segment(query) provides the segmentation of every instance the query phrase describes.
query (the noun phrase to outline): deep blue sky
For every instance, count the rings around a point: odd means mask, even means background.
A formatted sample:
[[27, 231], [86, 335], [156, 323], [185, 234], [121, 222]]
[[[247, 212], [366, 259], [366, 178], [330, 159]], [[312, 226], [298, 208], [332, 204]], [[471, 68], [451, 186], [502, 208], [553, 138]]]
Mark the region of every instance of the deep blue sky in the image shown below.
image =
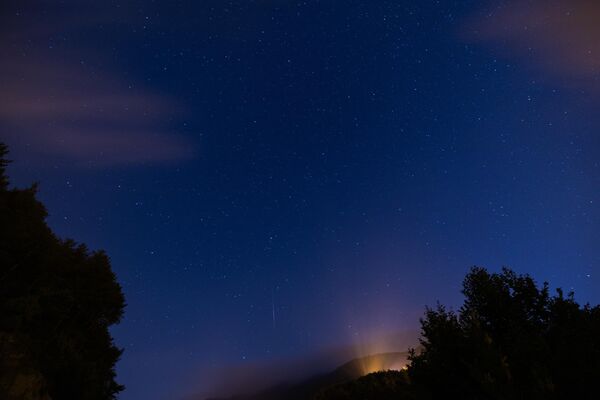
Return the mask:
[[379, 336], [418, 329], [418, 319], [427, 303], [459, 304], [461, 279], [472, 264], [496, 270], [505, 265], [574, 291], [580, 301], [600, 302], [600, 210], [600, 118], [598, 114], [600, 57], [600, 7], [589, 1], [504, 2], [458, 1], [344, 1], [206, 0], [106, 2], [4, 1], [0, 11], [0, 136], [11, 146], [13, 162], [9, 170], [17, 186], [40, 181], [40, 197], [50, 211], [49, 224], [58, 234], [107, 250], [129, 303], [122, 323], [113, 330], [117, 343], [126, 349], [118, 368], [118, 379], [128, 387], [120, 399], [173, 399], [210, 390], [221, 369], [302, 358], [336, 347], [376, 342]]

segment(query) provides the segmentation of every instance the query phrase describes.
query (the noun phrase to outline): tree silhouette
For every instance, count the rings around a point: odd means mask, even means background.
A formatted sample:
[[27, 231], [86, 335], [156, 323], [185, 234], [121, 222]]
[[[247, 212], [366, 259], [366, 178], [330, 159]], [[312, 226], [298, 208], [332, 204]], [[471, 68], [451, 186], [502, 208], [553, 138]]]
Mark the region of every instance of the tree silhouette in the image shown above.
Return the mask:
[[114, 399], [116, 394], [124, 388], [115, 381], [114, 367], [122, 351], [115, 346], [108, 330], [109, 326], [119, 322], [125, 306], [123, 293], [110, 267], [108, 256], [102, 251], [91, 252], [83, 245], [70, 240], [62, 240], [56, 237], [46, 224], [47, 211], [36, 198], [36, 186], [26, 189], [10, 189], [6, 173], [7, 159], [7, 147], [0, 143], [0, 399], [70, 399], [97, 400]]
[[420, 351], [410, 350], [408, 370], [379, 372], [353, 381], [321, 390], [313, 400], [416, 399], [518, 400], [525, 399], [597, 399], [600, 391], [600, 307], [580, 306], [574, 299], [573, 292], [566, 295], [559, 288], [554, 296], [550, 296], [548, 283], [538, 286], [529, 275], [518, 275], [507, 268], [498, 273], [490, 273], [482, 268], [473, 268], [464, 279], [462, 293], [466, 297], [457, 313], [439, 304], [434, 308], [427, 308], [421, 322], [422, 330]]
[[464, 303], [457, 314], [440, 305], [433, 309], [427, 309], [422, 322], [422, 349], [419, 353], [412, 351], [408, 373], [414, 385], [428, 390], [434, 398], [493, 399], [589, 399], [597, 397], [600, 374], [600, 307], [581, 306], [575, 302], [573, 292], [566, 296], [559, 289], [556, 296], [550, 296], [548, 283], [538, 287], [530, 276], [517, 274], [506, 268], [500, 273], [490, 273], [482, 268], [473, 268], [463, 282]]

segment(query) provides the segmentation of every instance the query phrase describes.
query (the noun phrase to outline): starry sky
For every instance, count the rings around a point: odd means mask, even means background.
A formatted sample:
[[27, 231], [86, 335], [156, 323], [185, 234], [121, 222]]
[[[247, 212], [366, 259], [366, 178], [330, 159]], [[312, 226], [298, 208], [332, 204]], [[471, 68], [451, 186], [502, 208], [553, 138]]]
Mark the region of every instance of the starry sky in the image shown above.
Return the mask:
[[120, 399], [196, 399], [218, 391], [221, 374], [248, 376], [257, 371], [292, 369], [355, 348], [367, 353], [394, 341], [388, 337], [414, 338], [425, 305], [459, 305], [461, 279], [473, 264], [496, 270], [504, 265], [575, 292], [578, 301], [600, 303], [600, 163], [600, 24], [600, 5], [594, 1], [358, 1], [350, 0], [56, 1], [6, 0], [0, 4], [0, 138], [11, 147], [10, 176], [19, 187], [40, 181], [39, 196], [50, 212], [49, 225], [59, 234], [107, 251], [127, 299], [125, 319], [112, 331], [116, 341], [125, 351], [118, 365], [118, 380], [127, 386]]

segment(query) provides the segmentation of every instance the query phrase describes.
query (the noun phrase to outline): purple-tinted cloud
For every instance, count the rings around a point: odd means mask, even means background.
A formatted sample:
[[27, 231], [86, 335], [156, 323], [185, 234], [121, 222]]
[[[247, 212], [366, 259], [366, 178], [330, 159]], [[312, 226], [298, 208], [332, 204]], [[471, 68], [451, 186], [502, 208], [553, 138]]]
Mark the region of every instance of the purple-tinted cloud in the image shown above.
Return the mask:
[[515, 58], [522, 64], [531, 68], [543, 77], [559, 79], [564, 84], [578, 88], [599, 89], [598, 80], [600, 76], [600, 14], [600, 2], [593, 0], [549, 0], [545, 1], [512, 1], [488, 10], [484, 16], [479, 15], [471, 20], [466, 27], [467, 37], [473, 41], [492, 45], [509, 57]]
[[[0, 123], [2, 138], [14, 149], [21, 150], [34, 159], [70, 162], [71, 164], [103, 167], [118, 165], [147, 164], [180, 160], [193, 156], [193, 147], [189, 141], [171, 131], [168, 125], [175, 117], [181, 117], [184, 107], [172, 98], [139, 85], [110, 63], [105, 62], [102, 51], [90, 53], [90, 49], [60, 50], [41, 46], [49, 36], [89, 28], [98, 24], [103, 16], [86, 13], [72, 13], [68, 7], [57, 21], [40, 20], [37, 24], [1, 28], [0, 51]], [[26, 21], [38, 21], [34, 16]], [[95, 60], [88, 63], [86, 59]]]

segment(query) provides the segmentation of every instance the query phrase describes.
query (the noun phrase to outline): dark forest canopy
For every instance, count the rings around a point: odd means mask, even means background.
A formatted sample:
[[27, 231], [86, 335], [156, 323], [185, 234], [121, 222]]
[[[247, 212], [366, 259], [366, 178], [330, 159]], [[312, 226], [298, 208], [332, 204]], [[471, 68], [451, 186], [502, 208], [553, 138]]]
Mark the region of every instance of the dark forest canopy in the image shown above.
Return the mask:
[[108, 327], [120, 321], [125, 305], [124, 296], [111, 268], [108, 256], [103, 251], [89, 251], [85, 245], [69, 240], [59, 239], [46, 224], [47, 212], [42, 203], [36, 199], [36, 186], [25, 189], [11, 189], [6, 173], [7, 147], [0, 143], [0, 399], [64, 399], [97, 400], [113, 399], [124, 388], [116, 382], [114, 367], [122, 351], [114, 345]]

